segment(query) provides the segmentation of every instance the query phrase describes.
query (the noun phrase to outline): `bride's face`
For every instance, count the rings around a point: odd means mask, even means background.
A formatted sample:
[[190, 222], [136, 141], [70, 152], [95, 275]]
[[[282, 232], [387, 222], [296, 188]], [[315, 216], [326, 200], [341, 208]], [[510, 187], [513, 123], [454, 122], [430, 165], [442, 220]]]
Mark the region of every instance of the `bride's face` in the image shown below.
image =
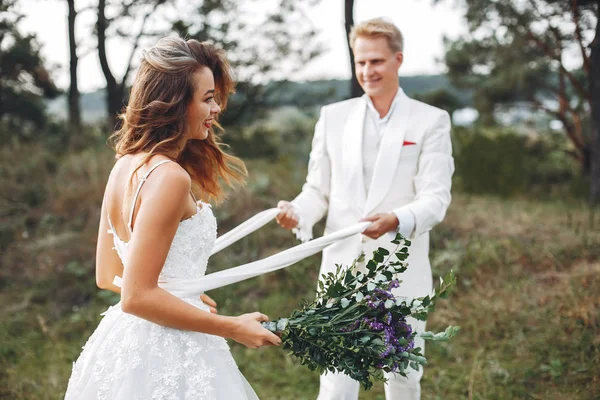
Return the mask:
[[194, 95], [192, 100], [188, 106], [187, 113], [187, 135], [189, 139], [196, 139], [201, 140], [206, 139], [215, 117], [221, 110], [214, 98], [215, 87], [213, 73], [209, 68], [204, 67], [200, 69], [193, 74], [193, 79], [195, 87]]

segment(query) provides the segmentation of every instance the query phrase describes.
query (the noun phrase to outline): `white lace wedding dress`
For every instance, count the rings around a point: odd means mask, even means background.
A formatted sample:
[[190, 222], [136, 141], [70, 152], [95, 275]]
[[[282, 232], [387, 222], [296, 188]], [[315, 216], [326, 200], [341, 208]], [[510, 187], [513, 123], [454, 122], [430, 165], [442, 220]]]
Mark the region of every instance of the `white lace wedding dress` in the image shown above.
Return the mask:
[[[88, 340], [74, 366], [65, 397], [66, 400], [198, 400], [210, 399], [223, 400], [257, 399], [256, 395], [237, 367], [224, 338], [207, 334], [168, 328], [123, 312], [118, 306], [109, 309], [92, 335]], [[165, 281], [197, 278], [205, 274], [208, 259], [216, 237], [216, 220], [209, 205], [197, 206], [197, 214], [181, 222], [177, 230], [159, 279]], [[127, 258], [127, 243], [119, 239], [110, 223], [116, 249], [122, 261]], [[197, 297], [189, 297], [182, 300], [208, 312], [210, 308]], [[157, 166], [156, 164], [146, 176]]]

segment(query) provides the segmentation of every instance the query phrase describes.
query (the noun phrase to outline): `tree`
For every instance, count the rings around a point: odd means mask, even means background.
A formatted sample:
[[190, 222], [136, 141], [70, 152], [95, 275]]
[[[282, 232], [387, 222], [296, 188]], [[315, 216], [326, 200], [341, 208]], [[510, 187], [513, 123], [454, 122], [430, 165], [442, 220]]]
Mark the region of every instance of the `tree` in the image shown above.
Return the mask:
[[317, 32], [305, 12], [305, 7], [313, 6], [320, 0], [279, 0], [258, 20], [252, 9], [256, 7], [256, 2], [228, 0], [199, 1], [194, 18], [190, 18], [188, 13], [179, 13], [180, 18], [172, 22], [173, 30], [181, 36], [203, 41], [208, 41], [225, 50], [235, 72], [237, 81], [237, 92], [228, 106], [228, 110], [220, 120], [225, 125], [246, 123], [249, 119], [255, 120], [258, 114], [271, 107], [266, 103], [269, 96], [287, 82], [290, 75], [302, 68], [308, 62], [321, 53], [322, 47], [316, 38]]
[[[598, 29], [598, 1], [584, 0], [464, 0], [470, 34], [455, 41], [447, 41], [445, 60], [449, 70], [448, 75], [454, 85], [474, 90], [474, 103], [485, 123], [494, 123], [493, 112], [497, 105], [524, 102], [561, 121], [572, 147], [571, 153], [581, 164], [584, 174], [592, 172], [591, 200], [600, 201], [600, 152], [598, 148], [598, 128], [600, 124], [600, 113], [593, 99], [600, 99], [600, 84], [594, 83], [598, 80], [597, 40], [591, 40]], [[577, 52], [582, 64], [575, 66], [570, 62], [573, 52]]]
[[[106, 80], [108, 123], [110, 129], [114, 129], [117, 125], [118, 121], [117, 117], [124, 105], [127, 81], [132, 70], [134, 57], [142, 40], [147, 37], [167, 34], [165, 28], [150, 33], [148, 26], [149, 19], [168, 1], [164, 0], [157, 0], [118, 2], [111, 3], [106, 0], [98, 0], [98, 16], [96, 26], [98, 55], [102, 71]], [[132, 43], [132, 48], [125, 67], [125, 71], [120, 79], [115, 76], [109, 65], [107, 51], [107, 43], [110, 36], [117, 36]], [[113, 10], [114, 17], [107, 18], [106, 12], [109, 7]]]
[[[591, 105], [592, 124], [591, 151], [591, 180], [590, 201], [593, 205], [600, 203], [600, 24], [597, 20], [594, 38], [590, 46], [589, 69], [588, 74], [590, 78], [589, 86]], [[600, 1], [597, 1], [596, 8], [596, 17], [598, 20], [598, 10], [600, 10]]]
[[351, 47], [349, 35], [354, 24], [354, 19], [353, 15], [354, 7], [354, 0], [345, 0], [345, 26], [347, 45], [349, 54], [351, 75], [352, 73], [350, 84], [350, 97], [352, 98], [361, 96], [364, 92], [359, 84], [357, 79], [356, 74], [353, 51]]
[[[301, 2], [290, 0], [277, 0], [266, 15], [257, 19], [255, 1], [213, 0], [171, 0], [131, 1], [112, 4], [114, 18], [107, 18], [105, 11], [109, 6], [106, 0], [99, 0], [97, 29], [98, 39], [98, 52], [102, 69], [107, 82], [107, 105], [112, 128], [115, 124], [117, 115], [123, 106], [129, 74], [135, 67], [134, 56], [142, 43], [151, 44], [147, 39], [174, 33], [184, 37], [210, 42], [226, 50], [239, 83], [238, 87], [240, 94], [230, 105], [230, 110], [226, 115], [227, 119], [240, 118], [249, 111], [249, 106], [257, 108], [266, 94], [264, 83], [270, 80], [282, 80], [320, 53], [320, 45], [314, 40], [317, 34], [301, 6], [314, 4], [318, 0], [305, 0]], [[115, 36], [132, 43], [132, 49], [122, 78], [118, 82], [108, 64], [107, 47], [108, 38]]]
[[420, 94], [414, 95], [413, 98], [415, 99], [434, 106], [442, 109], [448, 112], [451, 116], [457, 110], [465, 106], [460, 100], [459, 97], [446, 88], [440, 88]]
[[75, 24], [77, 13], [75, 7], [74, 0], [67, 0], [68, 8], [68, 29], [69, 43], [70, 63], [69, 67], [70, 75], [70, 84], [68, 92], [69, 127], [72, 140], [81, 133], [81, 121], [80, 98], [80, 94], [78, 86], [78, 76], [77, 71], [78, 65], [77, 44], [75, 34]]
[[24, 35], [19, 32], [17, 25], [22, 16], [14, 10], [16, 0], [0, 3], [0, 64], [0, 121], [9, 133], [15, 133], [24, 138], [32, 136], [36, 129], [43, 127], [46, 121], [44, 98], [55, 98], [59, 93], [48, 71], [44, 65], [44, 61], [40, 54], [40, 47], [34, 35]]

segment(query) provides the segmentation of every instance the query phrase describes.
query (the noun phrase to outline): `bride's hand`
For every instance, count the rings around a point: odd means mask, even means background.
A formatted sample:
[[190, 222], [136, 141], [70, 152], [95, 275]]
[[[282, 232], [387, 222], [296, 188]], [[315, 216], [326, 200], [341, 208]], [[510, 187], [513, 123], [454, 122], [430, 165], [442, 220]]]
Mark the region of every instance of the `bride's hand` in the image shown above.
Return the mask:
[[203, 293], [203, 294], [200, 295], [201, 302], [202, 300], [208, 307], [209, 305], [210, 311], [211, 313], [216, 314], [218, 313], [217, 308], [217, 304], [212, 298], [207, 295]]
[[269, 321], [267, 316], [258, 312], [253, 313], [245, 314], [233, 318], [236, 320], [236, 327], [231, 334], [231, 338], [249, 348], [257, 348], [262, 346], [275, 345], [281, 345], [281, 339], [276, 335], [263, 327], [260, 323]]

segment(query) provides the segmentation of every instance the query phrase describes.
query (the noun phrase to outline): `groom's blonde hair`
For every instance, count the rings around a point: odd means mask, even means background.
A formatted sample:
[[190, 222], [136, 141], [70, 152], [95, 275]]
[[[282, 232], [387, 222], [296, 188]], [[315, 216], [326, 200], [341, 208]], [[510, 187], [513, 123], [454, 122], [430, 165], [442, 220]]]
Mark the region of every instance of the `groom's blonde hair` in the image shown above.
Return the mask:
[[403, 51], [404, 40], [401, 31], [389, 20], [382, 18], [374, 18], [362, 22], [354, 26], [351, 31], [349, 36], [351, 49], [354, 49], [355, 42], [358, 37], [375, 38], [384, 37], [387, 41], [389, 47], [394, 53]]

